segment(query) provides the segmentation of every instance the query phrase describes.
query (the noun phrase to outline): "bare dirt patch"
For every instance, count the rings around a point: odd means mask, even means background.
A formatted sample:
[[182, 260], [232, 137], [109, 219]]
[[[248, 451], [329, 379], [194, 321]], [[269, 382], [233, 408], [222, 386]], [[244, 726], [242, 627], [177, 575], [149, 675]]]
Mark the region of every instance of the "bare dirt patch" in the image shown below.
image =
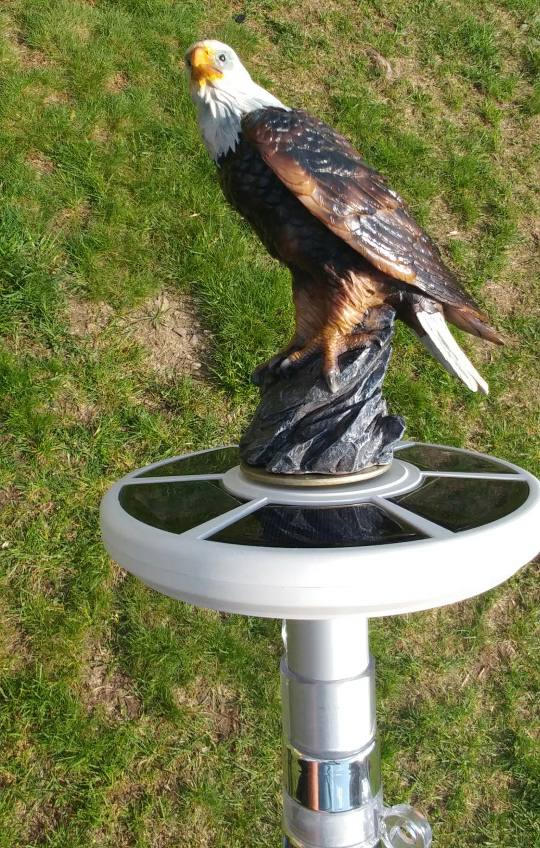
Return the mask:
[[199, 715], [203, 715], [209, 722], [212, 734], [217, 741], [227, 738], [238, 733], [240, 726], [240, 718], [235, 694], [222, 683], [212, 686], [201, 678], [196, 678], [188, 688], [178, 688], [175, 692], [175, 701], [179, 707], [186, 707], [197, 711]]
[[90, 714], [98, 711], [108, 719], [117, 720], [128, 720], [137, 718], [141, 712], [141, 702], [133, 690], [133, 682], [125, 673], [112, 667], [112, 657], [106, 649], [99, 648], [95, 655], [90, 659], [85, 676], [82, 682], [82, 699]]
[[68, 298], [67, 305], [67, 314], [70, 327], [72, 334], [77, 336], [84, 337], [88, 336], [94, 339], [99, 333], [105, 329], [112, 319], [115, 314], [113, 308], [109, 304], [102, 302], [97, 303], [86, 301], [81, 301], [73, 298]]
[[40, 175], [49, 174], [53, 172], [55, 168], [55, 166], [52, 160], [40, 151], [30, 151], [25, 158], [26, 163], [36, 171]]
[[136, 781], [131, 781], [114, 788], [109, 797], [110, 802], [120, 809], [125, 809], [126, 806], [141, 797], [147, 787], [143, 783]]
[[125, 316], [122, 323], [123, 331], [149, 350], [149, 365], [157, 371], [167, 371], [173, 368], [189, 372], [197, 372], [202, 368], [201, 359], [208, 346], [209, 332], [202, 329], [197, 317], [193, 300], [186, 296], [175, 296], [163, 293], [156, 297], [146, 300], [139, 309]]
[[68, 302], [68, 318], [73, 334], [83, 337], [88, 336], [94, 340], [110, 326], [144, 347], [148, 351], [147, 365], [158, 372], [179, 371], [196, 374], [202, 369], [201, 360], [208, 348], [209, 332], [202, 329], [198, 320], [193, 299], [186, 295], [176, 295], [164, 292], [156, 297], [147, 298], [137, 309], [121, 314], [117, 313], [107, 303], [91, 303], [70, 298]]

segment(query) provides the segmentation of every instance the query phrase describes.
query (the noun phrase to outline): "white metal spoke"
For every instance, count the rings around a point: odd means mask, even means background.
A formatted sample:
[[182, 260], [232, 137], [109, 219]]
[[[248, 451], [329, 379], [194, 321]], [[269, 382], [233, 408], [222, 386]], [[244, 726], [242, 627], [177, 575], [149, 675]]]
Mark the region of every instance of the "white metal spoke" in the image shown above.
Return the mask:
[[372, 498], [372, 502], [377, 505], [385, 511], [406, 522], [413, 527], [431, 538], [440, 539], [453, 537], [455, 534], [446, 528], [415, 513], [406, 508], [394, 503], [382, 497], [377, 497]]
[[213, 534], [268, 504], [268, 498], [262, 498], [260, 499], [247, 502], [233, 509], [203, 523], [194, 527], [180, 535], [182, 539], [204, 539]]
[[524, 476], [515, 473], [479, 472], [440, 471], [422, 471], [422, 476], [431, 478], [438, 477], [445, 477], [463, 479], [472, 479], [500, 481], [521, 481], [525, 480]]
[[190, 475], [143, 477], [134, 477], [124, 481], [124, 485], [135, 485], [148, 483], [152, 484], [174, 482], [185, 482], [210, 481], [221, 480], [224, 474], [207, 474], [201, 475]]

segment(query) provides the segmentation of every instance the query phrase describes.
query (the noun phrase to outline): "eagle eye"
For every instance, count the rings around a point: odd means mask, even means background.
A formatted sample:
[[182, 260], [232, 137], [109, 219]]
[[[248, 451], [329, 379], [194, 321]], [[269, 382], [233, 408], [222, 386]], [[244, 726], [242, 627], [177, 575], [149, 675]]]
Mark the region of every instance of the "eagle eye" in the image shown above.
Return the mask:
[[226, 55], [223, 53], [221, 53], [218, 58], [218, 60], [222, 63], [224, 63], [226, 60]]

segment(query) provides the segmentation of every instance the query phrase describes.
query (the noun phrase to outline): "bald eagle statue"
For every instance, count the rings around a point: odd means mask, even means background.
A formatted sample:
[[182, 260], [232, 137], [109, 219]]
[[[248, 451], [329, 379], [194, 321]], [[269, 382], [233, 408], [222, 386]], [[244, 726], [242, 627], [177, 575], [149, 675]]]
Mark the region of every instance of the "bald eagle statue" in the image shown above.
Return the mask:
[[409, 214], [405, 202], [339, 133], [306, 111], [290, 108], [254, 82], [230, 46], [207, 39], [192, 45], [184, 58], [190, 78], [190, 95], [197, 108], [200, 131], [209, 153], [216, 164], [221, 187], [229, 203], [248, 221], [270, 253], [291, 269], [295, 310], [295, 333], [290, 345], [261, 369], [271, 368], [286, 376], [321, 354], [323, 373], [331, 393], [340, 385], [339, 355], [367, 345], [377, 337], [377, 316], [382, 307], [392, 307], [448, 372], [460, 378], [473, 391], [488, 392], [488, 386], [450, 334], [446, 321], [469, 333], [502, 345], [501, 339], [486, 323], [486, 316], [445, 265], [437, 245]]

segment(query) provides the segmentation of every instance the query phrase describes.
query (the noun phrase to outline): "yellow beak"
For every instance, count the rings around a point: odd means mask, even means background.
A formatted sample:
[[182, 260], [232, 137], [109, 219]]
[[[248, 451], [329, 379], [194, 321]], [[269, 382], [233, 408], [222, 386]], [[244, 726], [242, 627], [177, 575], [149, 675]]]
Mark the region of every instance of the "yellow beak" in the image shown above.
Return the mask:
[[192, 52], [190, 57], [191, 77], [192, 82], [196, 82], [202, 85], [207, 82], [210, 82], [223, 76], [222, 72], [216, 69], [212, 62], [213, 56], [211, 52], [207, 47], [197, 46]]

